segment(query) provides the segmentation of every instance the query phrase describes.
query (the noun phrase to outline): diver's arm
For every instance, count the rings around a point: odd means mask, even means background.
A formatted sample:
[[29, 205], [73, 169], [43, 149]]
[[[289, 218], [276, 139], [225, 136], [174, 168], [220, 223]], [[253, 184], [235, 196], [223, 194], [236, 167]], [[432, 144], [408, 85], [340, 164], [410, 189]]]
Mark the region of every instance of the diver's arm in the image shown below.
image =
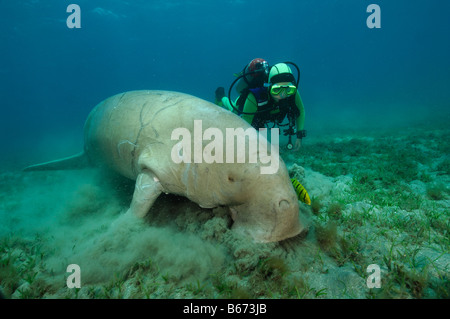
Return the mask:
[[[246, 113], [255, 113], [257, 110], [257, 104], [255, 96], [254, 97], [253, 93], [249, 93], [246, 100], [243, 108], [243, 112]], [[254, 117], [254, 114], [243, 114], [242, 117], [245, 120], [251, 125]]]
[[[296, 121], [297, 127], [297, 132], [298, 132], [304, 129], [305, 115], [304, 106], [302, 100], [298, 91], [297, 91], [295, 99], [295, 103], [299, 111], [299, 116], [298, 116]], [[301, 146], [301, 142], [302, 140], [301, 138], [297, 138], [293, 149], [294, 152], [299, 150]]]
[[298, 91], [297, 91], [295, 99], [295, 103], [299, 111], [299, 116], [298, 116], [296, 121], [297, 127], [297, 131], [303, 130], [304, 128], [305, 117], [305, 113], [304, 106], [302, 100]]

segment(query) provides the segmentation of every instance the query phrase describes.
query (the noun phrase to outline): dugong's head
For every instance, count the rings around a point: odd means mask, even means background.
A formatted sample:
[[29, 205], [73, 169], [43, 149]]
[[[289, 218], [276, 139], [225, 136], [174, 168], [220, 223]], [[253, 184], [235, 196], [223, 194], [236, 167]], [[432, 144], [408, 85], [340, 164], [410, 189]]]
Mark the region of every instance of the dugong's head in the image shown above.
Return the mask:
[[[226, 206], [230, 208], [234, 231], [248, 235], [256, 242], [276, 242], [295, 236], [303, 230], [299, 220], [299, 206], [297, 197], [288, 174], [286, 166], [278, 152], [278, 129], [271, 129], [271, 144], [266, 137], [268, 133], [264, 130], [257, 131], [243, 119], [232, 113], [209, 103], [202, 111], [202, 120], [198, 120], [194, 117], [189, 127], [181, 129], [177, 134], [189, 137], [171, 145], [172, 162], [177, 164], [166, 169], [168, 176], [177, 176], [175, 181], [163, 186], [167, 189], [173, 185], [180, 185], [179, 190], [173, 187], [172, 192], [182, 194], [203, 207], [208, 208]], [[186, 122], [187, 115], [185, 116], [176, 116], [175, 119]], [[197, 106], [193, 114], [199, 114]], [[195, 136], [192, 142], [190, 131]]]
[[[299, 220], [299, 206], [297, 197], [290, 180], [284, 162], [279, 168], [277, 174], [261, 174], [257, 168], [251, 168], [243, 174], [236, 175], [230, 170], [226, 188], [233, 189], [230, 193], [234, 193], [236, 202], [233, 204], [229, 205], [233, 221], [232, 230], [245, 234], [251, 237], [255, 242], [274, 242], [283, 240], [297, 235], [303, 230]], [[235, 192], [237, 188], [239, 191]]]

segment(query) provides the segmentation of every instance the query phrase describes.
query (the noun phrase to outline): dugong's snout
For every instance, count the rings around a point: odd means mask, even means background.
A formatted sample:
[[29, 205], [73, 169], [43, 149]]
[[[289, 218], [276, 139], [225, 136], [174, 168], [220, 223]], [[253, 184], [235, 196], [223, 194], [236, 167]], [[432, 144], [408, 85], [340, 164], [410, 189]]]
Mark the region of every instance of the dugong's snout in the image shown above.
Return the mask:
[[299, 206], [297, 197], [293, 194], [288, 194], [292, 196], [287, 197], [283, 197], [274, 200], [273, 206], [274, 218], [272, 219], [272, 223], [268, 223], [267, 227], [272, 227], [271, 231], [265, 237], [262, 241], [272, 242], [275, 241], [279, 241], [296, 236], [301, 232], [301, 227], [299, 219]]
[[256, 242], [274, 242], [279, 241], [296, 236], [300, 233], [302, 229], [299, 218], [299, 206], [297, 198], [294, 193], [289, 193], [288, 196], [283, 196], [268, 198], [269, 202], [263, 201], [258, 202], [242, 207], [235, 207], [231, 208], [232, 217], [234, 221], [232, 228], [236, 231], [249, 236]]

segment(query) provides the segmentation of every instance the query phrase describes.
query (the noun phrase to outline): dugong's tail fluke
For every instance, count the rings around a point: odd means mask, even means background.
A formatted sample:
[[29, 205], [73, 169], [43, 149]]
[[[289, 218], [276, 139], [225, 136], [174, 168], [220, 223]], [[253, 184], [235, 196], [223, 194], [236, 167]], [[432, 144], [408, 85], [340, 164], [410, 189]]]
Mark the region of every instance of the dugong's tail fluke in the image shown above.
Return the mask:
[[51, 170], [68, 170], [81, 169], [86, 168], [91, 166], [87, 157], [85, 153], [81, 151], [81, 153], [65, 158], [51, 161], [39, 164], [32, 165], [25, 168], [24, 167], [24, 171], [30, 171]]

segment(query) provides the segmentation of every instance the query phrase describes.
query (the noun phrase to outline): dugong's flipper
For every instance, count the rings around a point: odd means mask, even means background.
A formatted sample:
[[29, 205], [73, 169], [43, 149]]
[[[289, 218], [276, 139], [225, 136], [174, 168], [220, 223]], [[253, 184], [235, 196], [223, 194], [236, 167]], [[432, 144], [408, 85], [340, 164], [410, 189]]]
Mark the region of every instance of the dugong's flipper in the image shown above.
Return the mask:
[[162, 192], [163, 188], [158, 178], [150, 171], [145, 170], [137, 176], [134, 193], [130, 207], [129, 213], [131, 213], [135, 216], [141, 218], [145, 217], [151, 207], [156, 199]]
[[39, 164], [32, 165], [25, 168], [24, 167], [24, 171], [57, 170], [77, 169], [81, 169], [86, 168], [91, 166], [89, 160], [84, 152], [65, 158], [51, 161]]

